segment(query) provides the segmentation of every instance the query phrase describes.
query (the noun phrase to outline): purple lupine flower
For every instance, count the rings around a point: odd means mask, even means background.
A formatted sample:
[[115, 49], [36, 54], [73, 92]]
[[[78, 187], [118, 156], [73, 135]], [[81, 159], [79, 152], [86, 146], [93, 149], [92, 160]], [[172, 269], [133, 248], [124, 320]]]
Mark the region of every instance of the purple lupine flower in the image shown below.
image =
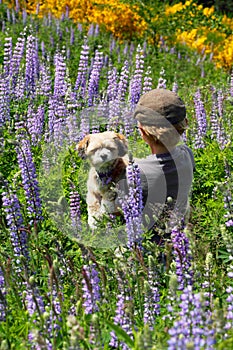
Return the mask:
[[80, 117], [81, 120], [80, 125], [80, 129], [79, 138], [80, 140], [90, 133], [90, 117], [88, 112], [84, 109], [83, 113], [82, 111]]
[[129, 52], [129, 58], [131, 59], [133, 55], [135, 50], [135, 46], [133, 41], [132, 40], [130, 45]]
[[231, 72], [230, 86], [230, 94], [233, 98], [233, 72]]
[[120, 73], [118, 86], [117, 99], [122, 102], [123, 101], [125, 101], [125, 98], [129, 82], [129, 67], [128, 61], [125, 61]]
[[[61, 147], [62, 147], [63, 144], [65, 139], [66, 125], [66, 118], [57, 118], [54, 120], [53, 131], [53, 141], [56, 146]], [[60, 111], [62, 110], [61, 108]]]
[[6, 24], [4, 20], [2, 20], [2, 28], [1, 29], [4, 34], [6, 28]]
[[[229, 261], [230, 259], [229, 265], [227, 269], [227, 274], [228, 278], [233, 279], [233, 240], [231, 232], [226, 228], [228, 227], [222, 225], [220, 228], [221, 228], [221, 232], [224, 243], [225, 243], [226, 249], [229, 255]], [[227, 331], [233, 327], [233, 306], [232, 308], [233, 302], [233, 290], [232, 286], [228, 286], [226, 289], [227, 296], [226, 303], [227, 301], [226, 319], [226, 323], [224, 329]], [[228, 337], [226, 333], [225, 338]]]
[[[226, 227], [230, 227], [233, 226], [233, 201], [232, 197], [231, 178], [232, 178], [231, 171], [229, 164], [226, 161], [225, 166], [225, 173], [226, 173], [225, 177], [226, 179], [224, 183], [225, 184], [224, 193], [224, 198], [223, 196], [224, 204], [224, 208], [226, 212], [226, 213], [224, 216], [224, 217], [226, 221], [225, 223]], [[232, 253], [233, 255], [233, 250]]]
[[126, 56], [128, 52], [129, 46], [128, 47], [128, 42], [126, 42], [124, 46], [123, 53], [124, 56]]
[[13, 96], [14, 94], [14, 92], [18, 78], [18, 76], [20, 69], [20, 64], [23, 58], [23, 54], [25, 49], [25, 37], [23, 32], [21, 37], [21, 35], [20, 35], [17, 40], [16, 45], [14, 49], [11, 62], [10, 71], [9, 73], [12, 78], [11, 85], [11, 89]]
[[132, 134], [135, 127], [135, 121], [132, 117], [132, 112], [127, 109], [129, 108], [121, 106], [121, 111], [123, 122], [124, 130], [121, 132], [123, 133], [128, 137]]
[[[230, 257], [233, 256], [233, 240], [231, 232], [227, 228], [225, 225], [221, 225], [220, 227], [221, 231], [221, 234], [227, 251]], [[230, 272], [233, 268], [233, 264], [231, 265], [229, 265]], [[232, 259], [231, 260], [232, 262]]]
[[166, 85], [165, 72], [165, 71], [163, 67], [162, 68], [160, 72], [160, 76], [158, 80], [158, 82], [157, 89], [161, 88], [166, 89]]
[[45, 311], [45, 306], [42, 297], [41, 297], [38, 289], [27, 284], [26, 289], [25, 303], [30, 317], [32, 317], [36, 314], [39, 316], [43, 314]]
[[[25, 302], [29, 314], [33, 319], [34, 327], [36, 327], [38, 322], [36, 318], [36, 313], [41, 316], [45, 319], [44, 326], [40, 331], [35, 328], [32, 328], [29, 332], [28, 336], [28, 340], [30, 344], [30, 349], [37, 350], [46, 349], [51, 350], [53, 349], [52, 340], [54, 336], [54, 329], [53, 325], [54, 321], [51, 317], [51, 313], [52, 312], [48, 313], [48, 306], [45, 306], [43, 301], [40, 295], [38, 290], [34, 287], [28, 286], [26, 293]], [[46, 334], [48, 334], [49, 338], [48, 340]], [[42, 328], [39, 324], [38, 327]]]
[[38, 48], [37, 41], [35, 37], [31, 35], [29, 35], [27, 39], [26, 48], [26, 54], [25, 75], [25, 90], [28, 95], [30, 95], [34, 96], [35, 93], [36, 83], [38, 79], [39, 75], [39, 67]]
[[54, 130], [54, 125], [56, 117], [55, 110], [56, 99], [54, 96], [50, 96], [48, 103], [48, 124], [47, 129], [45, 133], [45, 135], [46, 141], [51, 142], [53, 138]]
[[0, 322], [4, 321], [5, 320], [7, 304], [6, 297], [5, 299], [6, 293], [6, 288], [4, 276], [2, 269], [1, 267], [0, 270], [0, 303]]
[[[125, 278], [124, 280], [118, 277], [118, 284], [119, 292], [117, 296], [116, 311], [115, 309], [114, 323], [119, 326], [131, 337], [132, 337], [132, 323], [130, 315], [126, 305], [130, 303], [132, 299], [129, 287], [126, 285]], [[114, 331], [110, 331], [111, 338], [109, 344], [111, 346], [115, 348], [119, 348], [120, 345], [122, 349], [127, 350], [129, 349], [127, 345], [123, 342], [118, 340], [118, 339]]]
[[215, 342], [215, 330], [212, 326], [212, 315], [206, 304], [204, 296], [200, 293], [194, 294], [191, 284], [183, 290], [183, 292], [180, 297], [180, 310], [177, 318], [174, 322], [172, 327], [168, 331], [170, 338], [168, 341], [168, 350], [185, 350], [189, 347], [198, 350], [204, 349], [213, 350]]
[[[228, 278], [233, 279], [233, 239], [232, 234], [226, 226], [222, 225], [220, 227], [222, 237], [225, 244], [226, 249], [229, 255], [229, 264], [227, 268], [227, 274]], [[226, 289], [227, 296], [226, 303], [227, 301], [226, 319], [226, 323], [224, 329], [227, 331], [233, 327], [233, 293], [232, 282], [231, 282]], [[225, 338], [228, 337], [226, 333]]]
[[55, 41], [53, 36], [51, 34], [50, 39], [51, 48], [52, 47], [56, 46], [55, 45]]
[[75, 40], [74, 31], [73, 27], [70, 27], [70, 45], [73, 45]]
[[109, 102], [109, 106], [108, 121], [107, 130], [117, 130], [118, 124], [119, 126], [120, 115], [121, 113], [120, 104], [118, 100], [114, 100]]
[[120, 204], [122, 208], [124, 216], [126, 223], [126, 228], [128, 239], [128, 246], [132, 247], [135, 242], [140, 244], [142, 239], [142, 212], [143, 208], [142, 195], [142, 191], [140, 175], [140, 171], [138, 165], [131, 160], [127, 168], [128, 193], [123, 198], [119, 198]]
[[10, 69], [12, 58], [12, 39], [11, 37], [7, 37], [5, 38], [4, 49], [3, 67], [3, 71], [6, 76], [8, 76], [10, 71]]
[[191, 268], [191, 264], [192, 256], [191, 254], [189, 240], [184, 232], [181, 232], [181, 230], [175, 227], [172, 229], [171, 236], [173, 247], [173, 251], [175, 256], [176, 270], [177, 279], [179, 284], [178, 288], [179, 290], [183, 290], [187, 285], [191, 285], [192, 283], [192, 279], [193, 273]]
[[24, 227], [23, 222], [23, 218], [21, 212], [20, 204], [17, 195], [9, 188], [7, 184], [5, 184], [4, 188], [8, 191], [3, 192], [2, 196], [3, 208], [6, 214], [7, 225], [10, 231], [11, 243], [13, 248], [13, 252], [15, 259], [15, 261], [17, 272], [21, 271], [20, 262], [20, 256], [22, 255], [26, 260], [26, 267], [29, 260], [29, 254], [27, 240], [27, 234]]
[[215, 99], [215, 107], [218, 113], [217, 114], [217, 120], [213, 125], [215, 129], [214, 131], [216, 136], [216, 139], [219, 145], [220, 149], [224, 149], [227, 144], [228, 144], [228, 140], [225, 129], [224, 130], [223, 119], [223, 103], [224, 97], [222, 91], [223, 90], [218, 90], [217, 93], [213, 94], [213, 96]]
[[[48, 296], [49, 296], [51, 301], [50, 304], [50, 311], [49, 316], [47, 322], [47, 327], [48, 333], [50, 336], [50, 340], [55, 336], [60, 327], [59, 323], [61, 322], [61, 314], [62, 310], [61, 309], [61, 304], [58, 295], [57, 291], [56, 291], [53, 286], [52, 295], [50, 295], [50, 292]], [[61, 292], [58, 293], [61, 295]]]
[[174, 48], [173, 46], [170, 50], [171, 55], [172, 54], [175, 54], [176, 52], [175, 46]]
[[[228, 286], [226, 289], [227, 296], [226, 300], [227, 304], [226, 321], [225, 327], [224, 327], [226, 331], [227, 331], [233, 328], [233, 288], [232, 286]], [[232, 274], [229, 274], [228, 272], [228, 277], [233, 278], [233, 273]], [[232, 268], [232, 273], [233, 271], [233, 269]]]
[[35, 220], [36, 222], [42, 218], [42, 205], [41, 203], [39, 187], [37, 179], [35, 164], [34, 164], [31, 150], [30, 143], [28, 139], [22, 139], [20, 135], [18, 138], [19, 144], [16, 148], [18, 164], [21, 171], [22, 183], [25, 193], [27, 204], [27, 209], [29, 216]]
[[10, 22], [11, 22], [11, 19], [10, 10], [11, 9], [7, 8], [7, 21]]
[[57, 52], [54, 57], [55, 72], [54, 83], [54, 96], [58, 97], [63, 96], [65, 95], [67, 91], [66, 74], [66, 65], [65, 60], [63, 56], [60, 52]]
[[222, 91], [216, 92], [214, 88], [213, 87], [212, 102], [212, 110], [210, 115], [210, 119], [211, 137], [217, 140], [220, 148], [224, 149], [228, 142], [226, 133], [223, 124], [222, 120], [223, 114], [223, 98]]
[[23, 100], [25, 97], [25, 88], [24, 73], [22, 68], [20, 68], [19, 74], [17, 76], [17, 80], [15, 86], [14, 93], [14, 97], [18, 99], [19, 100]]
[[46, 57], [45, 44], [43, 40], [41, 43], [41, 55], [44, 60]]
[[233, 225], [233, 220], [231, 219], [227, 221], [226, 220], [225, 225], [228, 227], [232, 227]]
[[[124, 316], [125, 298], [124, 293], [122, 290], [117, 296], [116, 310], [115, 312], [114, 323], [120, 326], [122, 326], [124, 322]], [[111, 331], [111, 339], [109, 345], [113, 347], [118, 348], [119, 344], [119, 342], [116, 335], [114, 331]]]
[[69, 60], [70, 58], [70, 49], [68, 46], [66, 49], [66, 59]]
[[205, 72], [203, 64], [201, 67], [201, 77], [204, 78], [205, 76]]
[[85, 98], [86, 92], [87, 81], [88, 71], [89, 48], [89, 47], [87, 43], [87, 38], [84, 38], [84, 43], [81, 50], [79, 62], [78, 73], [76, 80], [75, 87], [74, 89], [78, 91], [79, 91], [80, 96], [83, 100]]
[[62, 146], [64, 139], [64, 132], [66, 127], [67, 107], [65, 102], [62, 96], [60, 97], [52, 96], [49, 98], [48, 105], [48, 128], [46, 132], [46, 139], [48, 142], [53, 141], [56, 145], [57, 146]]
[[217, 104], [216, 97], [216, 92], [214, 88], [213, 87], [212, 100], [212, 107], [210, 115], [210, 120], [211, 138], [216, 140], [217, 136], [219, 126], [218, 123]]
[[82, 291], [83, 289], [83, 295], [84, 301], [83, 305], [85, 309], [85, 313], [87, 314], [91, 314], [98, 311], [99, 309], [98, 302], [99, 302], [101, 298], [100, 291], [100, 281], [98, 271], [96, 270], [96, 266], [97, 265], [94, 264], [90, 265], [85, 265], [83, 268], [83, 277], [82, 282], [83, 286]]
[[93, 64], [92, 71], [91, 69], [90, 77], [88, 83], [88, 106], [92, 106], [95, 102], [95, 101], [98, 97], [99, 89], [99, 84], [100, 74], [103, 64], [103, 52], [99, 51], [100, 45], [99, 48], [96, 50], [94, 59]]
[[218, 124], [217, 135], [216, 137], [220, 148], [221, 149], [223, 150], [225, 148], [228, 143], [228, 138], [222, 122], [222, 121], [219, 120]]
[[[44, 320], [43, 330], [43, 334], [45, 334], [49, 345], [55, 342], [53, 339], [57, 339], [58, 333], [61, 328], [60, 323], [61, 325], [62, 318], [61, 313], [62, 315], [62, 309], [61, 304], [64, 299], [62, 287], [64, 286], [60, 283], [60, 278], [62, 274], [62, 270], [58, 268], [55, 275], [54, 266], [50, 266], [50, 277], [48, 281], [48, 285], [49, 291], [47, 295], [47, 300], [49, 301], [47, 305], [45, 305], [45, 311], [43, 315]], [[52, 349], [54, 348], [49, 346], [48, 349]], [[59, 282], [59, 287], [58, 285]]]
[[20, 7], [19, 0], [16, 0], [15, 3], [15, 7], [16, 13], [18, 13], [20, 9]]
[[81, 23], [78, 23], [77, 27], [80, 33], [81, 32], [83, 31], [83, 27]]
[[198, 55], [195, 65], [198, 66], [200, 64], [201, 60], [201, 59], [200, 55]]
[[206, 113], [203, 102], [201, 98], [201, 96], [200, 89], [198, 89], [194, 97], [194, 106], [196, 115], [197, 125], [197, 131], [195, 141], [195, 148], [204, 148], [204, 138], [206, 134], [207, 128]]
[[178, 88], [179, 88], [177, 83], [175, 80], [172, 87], [172, 91], [176, 93], [178, 92]]
[[94, 119], [93, 118], [91, 128], [91, 132], [92, 134], [97, 133], [101, 132], [100, 131], [100, 126], [98, 122], [98, 120]]
[[70, 192], [70, 212], [72, 225], [76, 232], [77, 232], [77, 236], [79, 236], [78, 232], [81, 230], [81, 219], [80, 200], [80, 196], [78, 192], [73, 190], [73, 191]]
[[112, 38], [109, 45], [109, 50], [111, 54], [114, 50], [116, 46], [116, 42], [115, 38]]
[[15, 24], [16, 22], [15, 12], [13, 8], [11, 13], [12, 19], [12, 24]]
[[130, 94], [129, 99], [130, 101], [131, 107], [133, 110], [138, 101], [140, 97], [142, 90], [142, 79], [144, 68], [144, 54], [141, 48], [140, 44], [139, 44], [136, 51], [136, 58], [135, 67], [130, 83], [130, 89], [129, 94]]
[[93, 36], [94, 34], [95, 26], [92, 22], [92, 24], [90, 24], [87, 35], [89, 36]]
[[78, 130], [78, 126], [77, 117], [75, 114], [70, 114], [66, 119], [66, 127], [68, 130], [68, 136], [69, 140], [68, 141], [70, 145], [78, 143], [80, 139]]
[[217, 93], [217, 99], [218, 109], [218, 113], [221, 119], [222, 116], [223, 118], [223, 102], [224, 98], [223, 93], [221, 89], [219, 89]]
[[152, 257], [149, 257], [148, 277], [148, 281], [146, 281], [145, 285], [144, 308], [144, 314], [143, 316], [144, 324], [149, 324], [150, 328], [152, 329], [155, 323], [156, 318], [160, 313], [160, 295], [158, 285], [158, 275], [155, 269], [155, 267], [152, 261]]
[[46, 96], [50, 96], [52, 94], [52, 90], [51, 77], [49, 69], [47, 65], [41, 64], [40, 68], [39, 77], [36, 87], [36, 95]]
[[37, 145], [40, 140], [41, 140], [43, 131], [45, 114], [44, 111], [44, 107], [40, 105], [35, 113], [33, 109], [31, 106], [29, 106], [27, 116], [27, 128], [29, 132], [32, 144], [33, 145]]
[[107, 95], [107, 99], [108, 101], [112, 101], [116, 99], [117, 94], [118, 90], [118, 75], [117, 70], [114, 66], [108, 73], [108, 78]]
[[41, 4], [37, 3], [36, 8], [36, 14], [38, 17], [40, 10], [40, 5]]
[[206, 256], [204, 271], [203, 278], [204, 276], [204, 283], [203, 281], [201, 285], [203, 292], [203, 294], [205, 298], [205, 302], [206, 306], [214, 307], [213, 306], [213, 298], [215, 291], [214, 283], [212, 281], [212, 262], [213, 258], [212, 253], [208, 252]]
[[99, 35], [100, 28], [98, 24], [95, 25], [94, 35], [95, 37]]
[[27, 20], [27, 12], [25, 8], [23, 8], [22, 13], [22, 22], [25, 27]]
[[6, 121], [10, 121], [10, 95], [9, 78], [4, 75], [1, 75], [0, 78], [0, 130], [3, 125], [4, 125]]
[[151, 68], [152, 67], [148, 66], [147, 71], [146, 69], [143, 85], [142, 94], [144, 94], [152, 89], [152, 81], [151, 72]]

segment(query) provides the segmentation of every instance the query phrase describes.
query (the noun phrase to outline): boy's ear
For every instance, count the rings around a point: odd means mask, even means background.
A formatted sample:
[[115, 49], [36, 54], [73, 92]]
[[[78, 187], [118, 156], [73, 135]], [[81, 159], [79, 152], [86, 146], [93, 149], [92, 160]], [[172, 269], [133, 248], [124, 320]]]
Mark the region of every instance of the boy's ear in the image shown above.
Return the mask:
[[76, 150], [77, 150], [79, 155], [82, 159], [86, 159], [86, 151], [90, 141], [90, 135], [85, 136], [78, 144], [77, 143]]
[[145, 130], [144, 130], [142, 126], [138, 126], [139, 131], [142, 137], [143, 136], [148, 136], [148, 135]]

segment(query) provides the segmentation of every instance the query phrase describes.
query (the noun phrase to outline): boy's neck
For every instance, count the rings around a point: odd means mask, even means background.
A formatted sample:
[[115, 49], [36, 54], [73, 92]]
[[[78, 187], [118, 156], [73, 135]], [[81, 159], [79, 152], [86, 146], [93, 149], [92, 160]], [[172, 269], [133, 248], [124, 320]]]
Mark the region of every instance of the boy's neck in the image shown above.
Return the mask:
[[151, 153], [154, 154], [158, 154], [169, 153], [169, 151], [166, 147], [159, 143], [152, 143], [154, 144], [149, 144], [150, 150], [151, 148]]

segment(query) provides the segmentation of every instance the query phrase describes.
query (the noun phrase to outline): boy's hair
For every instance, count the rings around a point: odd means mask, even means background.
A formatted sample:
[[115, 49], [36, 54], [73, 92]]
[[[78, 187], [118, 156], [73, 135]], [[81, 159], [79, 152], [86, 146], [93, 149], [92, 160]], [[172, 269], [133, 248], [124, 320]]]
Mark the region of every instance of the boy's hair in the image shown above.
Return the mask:
[[141, 125], [140, 127], [143, 129], [146, 134], [152, 136], [155, 142], [158, 142], [162, 144], [168, 149], [174, 148], [181, 140], [180, 136], [184, 133], [187, 128], [187, 122], [188, 121], [184, 120], [174, 125], [170, 124], [170, 126], [161, 126], [163, 127], [153, 126]]

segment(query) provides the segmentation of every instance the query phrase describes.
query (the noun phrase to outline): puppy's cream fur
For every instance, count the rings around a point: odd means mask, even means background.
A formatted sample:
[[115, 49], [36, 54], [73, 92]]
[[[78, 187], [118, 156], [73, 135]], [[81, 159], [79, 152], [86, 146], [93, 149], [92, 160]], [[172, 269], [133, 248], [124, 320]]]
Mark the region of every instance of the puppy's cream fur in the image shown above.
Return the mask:
[[90, 134], [78, 143], [77, 150], [80, 156], [84, 159], [88, 159], [91, 165], [91, 170], [90, 168], [87, 184], [87, 198], [86, 198], [88, 210], [88, 224], [92, 229], [96, 228], [97, 221], [105, 213], [114, 213], [116, 210], [115, 200], [117, 196], [115, 185], [121, 177], [128, 163], [128, 159], [127, 155], [128, 149], [128, 145], [124, 135], [116, 133], [112, 131], [107, 131], [100, 133]]

